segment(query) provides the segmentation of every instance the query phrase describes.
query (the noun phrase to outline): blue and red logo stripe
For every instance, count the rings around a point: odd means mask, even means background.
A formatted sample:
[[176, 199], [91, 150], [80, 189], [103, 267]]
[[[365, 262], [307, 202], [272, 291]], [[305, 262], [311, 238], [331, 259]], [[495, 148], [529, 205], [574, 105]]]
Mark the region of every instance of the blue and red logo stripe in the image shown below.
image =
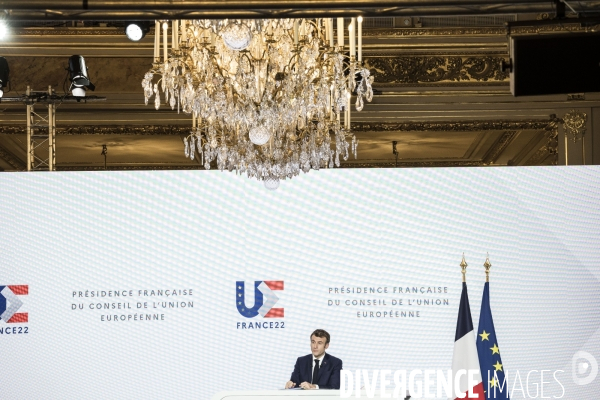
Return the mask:
[[7, 285], [3, 286], [0, 286], [0, 319], [8, 323], [24, 323], [28, 322], [28, 312], [16, 312], [22, 307], [23, 301], [16, 296], [23, 296], [28, 295], [29, 292], [28, 285]]

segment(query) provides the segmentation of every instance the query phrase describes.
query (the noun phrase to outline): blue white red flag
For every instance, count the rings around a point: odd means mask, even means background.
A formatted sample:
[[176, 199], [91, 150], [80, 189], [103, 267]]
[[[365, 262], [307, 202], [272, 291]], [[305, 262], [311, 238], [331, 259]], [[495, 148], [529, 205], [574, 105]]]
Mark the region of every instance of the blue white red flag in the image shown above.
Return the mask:
[[459, 309], [452, 364], [455, 399], [485, 400], [484, 393], [484, 389], [480, 373], [479, 361], [469, 303], [466, 283], [463, 282], [462, 292]]

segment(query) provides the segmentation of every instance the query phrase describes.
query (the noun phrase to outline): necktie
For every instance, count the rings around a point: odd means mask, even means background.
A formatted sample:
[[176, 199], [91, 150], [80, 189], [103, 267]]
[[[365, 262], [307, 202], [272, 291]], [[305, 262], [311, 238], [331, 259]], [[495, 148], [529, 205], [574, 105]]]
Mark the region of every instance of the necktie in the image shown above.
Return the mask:
[[313, 371], [312, 384], [316, 384], [318, 382], [319, 366], [319, 361], [320, 360], [316, 359], [313, 361], [315, 362], [315, 366]]

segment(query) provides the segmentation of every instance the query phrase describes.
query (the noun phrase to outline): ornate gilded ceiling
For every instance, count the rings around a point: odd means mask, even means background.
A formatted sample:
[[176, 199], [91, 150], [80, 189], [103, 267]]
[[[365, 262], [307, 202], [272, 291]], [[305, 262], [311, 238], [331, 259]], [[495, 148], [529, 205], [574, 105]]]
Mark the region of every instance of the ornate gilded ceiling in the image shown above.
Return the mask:
[[[343, 163], [343, 168], [526, 165], [550, 165], [559, 161], [553, 115], [562, 115], [574, 107], [592, 114], [600, 103], [598, 93], [515, 98], [510, 95], [508, 75], [500, 70], [500, 62], [508, 58], [506, 29], [496, 26], [471, 27], [397, 28], [364, 30], [365, 61], [375, 76], [376, 97], [361, 113], [353, 113], [353, 128], [359, 140], [358, 160], [350, 159]], [[128, 42], [121, 28], [23, 28], [15, 30], [9, 39], [0, 44], [0, 54], [10, 62], [12, 90], [7, 96], [24, 93], [28, 85], [36, 91], [47, 91], [50, 85], [59, 96], [65, 89], [65, 69], [68, 55], [79, 54], [86, 58], [90, 76], [97, 88], [95, 95], [107, 97], [106, 102], [61, 104], [56, 111], [56, 170], [104, 170], [103, 145], [107, 145], [107, 169], [204, 169], [197, 160], [192, 161], [184, 157], [182, 140], [191, 124], [190, 116], [170, 110], [155, 111], [153, 107], [144, 105], [141, 80], [151, 63], [153, 37], [151, 33], [139, 43]], [[25, 170], [26, 138], [26, 112], [24, 104], [2, 102], [0, 106], [0, 169], [7, 171]], [[573, 25], [561, 27], [518, 27], [521, 34], [545, 30], [586, 29]], [[35, 110], [44, 111], [44, 104], [37, 104]], [[393, 153], [394, 141], [398, 155]]]

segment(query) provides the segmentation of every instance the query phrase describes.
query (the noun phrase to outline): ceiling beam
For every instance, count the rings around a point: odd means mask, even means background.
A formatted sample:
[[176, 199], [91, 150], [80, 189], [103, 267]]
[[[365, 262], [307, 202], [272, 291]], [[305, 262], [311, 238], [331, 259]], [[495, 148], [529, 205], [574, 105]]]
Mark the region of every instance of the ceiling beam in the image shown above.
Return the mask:
[[[308, 18], [342, 16], [348, 17], [362, 15], [366, 17], [421, 16], [508, 14], [533, 13], [555, 13], [554, 4], [546, 0], [505, 0], [501, 3], [485, 0], [445, 1], [439, 0], [421, 1], [417, 0], [349, 1], [334, 0], [327, 2], [308, 0], [294, 1], [290, 0], [276, 1], [272, 0], [250, 1], [160, 1], [121, 1], [65, 0], [53, 2], [52, 9], [47, 9], [47, 1], [33, 0], [0, 0], [0, 9], [9, 10], [9, 20], [51, 20], [55, 21], [78, 20], [109, 20], [116, 21], [165, 19], [272, 18]], [[600, 1], [583, 0], [576, 3], [576, 12], [581, 13], [591, 12], [600, 10]]]
[[[531, 119], [527, 120], [471, 120], [449, 121], [412, 121], [397, 123], [380, 122], [376, 123], [352, 122], [352, 132], [466, 132], [496, 131], [539, 130], [547, 129], [553, 121], [549, 119]], [[134, 135], [151, 136], [155, 135], [164, 136], [174, 136], [189, 135], [190, 126], [176, 125], [82, 125], [64, 125], [56, 127], [56, 135], [74, 136], [81, 135]], [[0, 134], [7, 135], [23, 135], [27, 132], [25, 125], [0, 125]]]
[[[51, 2], [52, 8], [58, 10], [104, 10], [117, 11], [132, 10], [145, 11], [168, 10], [225, 10], [270, 9], [284, 9], [288, 8], [301, 9], [325, 9], [329, 10], [344, 9], [367, 9], [387, 7], [420, 7], [498, 4], [498, 1], [488, 0], [350, 0], [330, 0], [326, 1], [304, 0], [221, 0], [203, 1], [181, 0], [55, 0]], [[0, 0], [0, 8], [15, 10], [48, 10], [48, 0]], [[533, 4], [548, 3], [548, 0], [503, 0], [502, 4]]]

